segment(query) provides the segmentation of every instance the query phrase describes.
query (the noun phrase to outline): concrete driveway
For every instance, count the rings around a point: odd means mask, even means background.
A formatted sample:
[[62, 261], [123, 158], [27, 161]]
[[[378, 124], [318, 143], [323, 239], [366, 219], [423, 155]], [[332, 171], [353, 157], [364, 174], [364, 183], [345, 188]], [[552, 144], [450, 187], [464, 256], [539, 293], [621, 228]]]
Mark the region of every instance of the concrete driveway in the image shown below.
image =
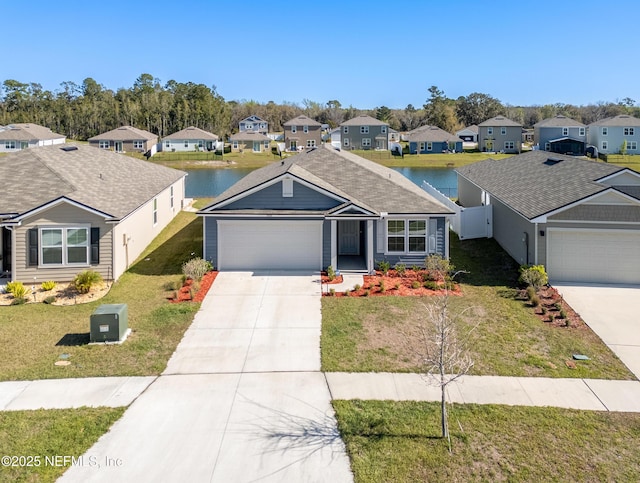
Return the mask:
[[640, 286], [604, 285], [557, 283], [554, 286], [572, 308], [579, 313], [586, 323], [636, 376], [640, 379]]
[[84, 464], [70, 468], [60, 481], [191, 481], [195, 482], [292, 481], [353, 481], [348, 459], [337, 429], [326, 379], [320, 371], [320, 329], [321, 325], [319, 276], [306, 273], [276, 272], [255, 273], [223, 272], [218, 277], [164, 372], [130, 407], [119, 421], [85, 455]]

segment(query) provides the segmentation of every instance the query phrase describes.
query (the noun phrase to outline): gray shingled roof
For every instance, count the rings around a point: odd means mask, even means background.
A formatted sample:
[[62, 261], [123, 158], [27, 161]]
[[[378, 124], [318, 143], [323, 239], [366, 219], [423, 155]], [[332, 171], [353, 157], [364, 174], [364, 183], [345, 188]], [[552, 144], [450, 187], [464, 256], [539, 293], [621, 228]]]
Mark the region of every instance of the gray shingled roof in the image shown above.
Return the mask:
[[201, 212], [211, 212], [215, 210], [215, 205], [268, 182], [286, 173], [297, 177], [348, 200], [354, 204], [378, 214], [385, 212], [398, 214], [425, 213], [452, 214], [450, 210], [398, 172], [344, 151], [339, 152], [329, 147], [322, 147], [299, 154], [251, 172], [215, 199], [213, 203]]
[[513, 126], [522, 127], [522, 125], [503, 116], [496, 116], [485, 121], [477, 125], [483, 127], [501, 127], [506, 126], [504, 127]]
[[0, 127], [0, 141], [10, 140], [19, 141], [51, 140], [56, 139], [65, 139], [66, 136], [54, 132], [50, 129], [43, 126], [31, 123], [15, 123], [4, 127]]
[[584, 124], [575, 120], [562, 115], [557, 115], [557, 116], [550, 118], [545, 119], [535, 124], [534, 127], [586, 127]]
[[635, 127], [640, 126], [640, 119], [633, 116], [625, 115], [619, 115], [617, 116], [603, 119], [593, 122], [588, 126], [605, 126], [622, 127], [631, 126]]
[[248, 131], [243, 131], [230, 136], [230, 141], [258, 141], [262, 142], [267, 141], [272, 141], [269, 137], [263, 134], [253, 130], [246, 130]]
[[293, 125], [297, 126], [301, 125], [316, 126], [320, 126], [322, 124], [304, 115], [300, 115], [284, 123], [283, 126], [293, 126]]
[[173, 140], [171, 139], [180, 140], [218, 140], [219, 138], [217, 135], [196, 127], [191, 126], [167, 136], [162, 139], [165, 140]]
[[388, 125], [388, 123], [379, 120], [370, 116], [366, 115], [361, 115], [345, 121], [339, 125], [342, 126], [363, 126], [384, 125]]
[[466, 131], [470, 131], [476, 134], [480, 133], [479, 132], [479, 129], [477, 125], [473, 124], [457, 131], [457, 133], [460, 133]]
[[[456, 169], [457, 173], [483, 189], [528, 219], [532, 219], [607, 189], [607, 186], [594, 181], [625, 169], [614, 165], [541, 151], [531, 151], [519, 155], [499, 160], [489, 159]], [[560, 160], [556, 165], [551, 160]]]
[[460, 142], [460, 138], [442, 129], [435, 126], [422, 126], [407, 133], [406, 138], [411, 142]]
[[176, 181], [185, 176], [184, 172], [86, 145], [69, 144], [40, 147], [20, 151], [0, 158], [0, 177], [3, 181], [3, 188], [0, 192], [0, 213], [22, 214], [61, 197], [65, 197], [104, 213], [115, 219], [121, 219], [151, 199]]
[[148, 140], [153, 141], [157, 140], [157, 136], [147, 131], [130, 126], [122, 126], [120, 127], [93, 137], [89, 138], [88, 141], [111, 140], [125, 141], [142, 140]]

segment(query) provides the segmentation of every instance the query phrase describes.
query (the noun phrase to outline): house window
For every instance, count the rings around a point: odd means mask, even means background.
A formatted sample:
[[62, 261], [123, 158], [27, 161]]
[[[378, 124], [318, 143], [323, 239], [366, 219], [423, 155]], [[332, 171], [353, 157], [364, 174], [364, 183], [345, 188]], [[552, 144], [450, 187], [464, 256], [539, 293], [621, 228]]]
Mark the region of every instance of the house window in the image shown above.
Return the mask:
[[426, 146], [427, 151], [432, 151], [432, 146], [433, 148], [432, 142], [428, 142], [427, 141]]
[[174, 188], [172, 185], [170, 188], [170, 208], [174, 209]]
[[370, 147], [371, 145], [371, 139], [369, 138], [363, 138], [362, 141], [362, 147]]
[[637, 150], [637, 141], [627, 141], [627, 149], [630, 150]]
[[165, 141], [165, 148], [170, 148], [171, 146], [171, 142], [169, 141]]
[[347, 147], [350, 145], [349, 140], [349, 138], [344, 138], [343, 143], [344, 146]]
[[253, 125], [251, 124], [245, 124], [245, 128], [246, 130], [250, 130], [253, 129]]
[[363, 134], [368, 134], [369, 132], [369, 126], [360, 126], [360, 133]]
[[427, 246], [427, 224], [426, 220], [387, 220], [387, 252], [392, 253], [425, 253]]
[[633, 136], [634, 134], [634, 128], [632, 127], [625, 127], [623, 130], [625, 136]]
[[550, 151], [550, 144], [551, 143], [547, 142], [545, 144], [545, 151]]
[[515, 145], [513, 141], [505, 141], [504, 144], [504, 149], [507, 150], [511, 150], [515, 149]]
[[425, 150], [425, 142], [420, 142], [419, 149], [420, 153], [421, 152]]
[[10, 149], [16, 149], [16, 142], [14, 141], [5, 141], [5, 149], [9, 150]]
[[233, 149], [238, 149], [238, 141], [233, 141]]
[[507, 130], [506, 127], [501, 127], [501, 135], [505, 135], [507, 134]]
[[585, 136], [585, 129], [584, 127], [580, 127], [579, 130], [579, 136]]
[[144, 141], [133, 141], [133, 148], [136, 149], [144, 149]]
[[264, 149], [266, 150], [270, 149], [269, 148], [270, 141], [264, 141]]
[[102, 149], [109, 149], [110, 142], [108, 141], [99, 141], [99, 148]]
[[348, 134], [349, 130], [348, 131], [348, 126], [343, 126], [343, 130], [344, 134]]
[[603, 136], [609, 135], [608, 134], [608, 128], [606, 127], [602, 127], [602, 131], [601, 131]]
[[388, 126], [384, 125], [382, 126], [381, 127], [381, 133], [386, 134], [387, 132], [387, 127]]
[[409, 222], [408, 244], [409, 252], [426, 252], [426, 239], [427, 233], [426, 224], [426, 220], [414, 220]]
[[153, 225], [155, 226], [158, 222], [158, 212], [157, 205], [158, 207], [157, 198], [154, 198], [153, 201]]
[[42, 266], [61, 265], [88, 265], [89, 255], [89, 232], [88, 228], [82, 227], [68, 227], [66, 228], [44, 228], [40, 229], [40, 258]]
[[405, 220], [387, 220], [387, 252], [405, 252]]
[[493, 133], [493, 129], [492, 127], [488, 127], [487, 129], [487, 133], [488, 135], [492, 135]]
[[303, 131], [304, 133], [308, 133], [309, 130], [307, 125], [306, 125], [304, 126], [303, 127]]
[[198, 140], [198, 147], [201, 149], [205, 148], [204, 147], [204, 141], [202, 140]]
[[189, 143], [188, 140], [185, 140], [184, 143], [184, 147], [187, 148], [189, 147]]
[[291, 127], [291, 133], [296, 133], [297, 131], [297, 126], [293, 125]]
[[316, 143], [315, 139], [310, 139], [312, 140], [307, 140], [307, 148], [309, 148], [316, 147]]
[[267, 124], [263, 123], [261, 125], [260, 123], [260, 127], [261, 129], [265, 129], [267, 128]]
[[601, 145], [601, 149], [603, 150], [607, 150], [608, 148], [608, 142], [606, 141], [602, 141]]

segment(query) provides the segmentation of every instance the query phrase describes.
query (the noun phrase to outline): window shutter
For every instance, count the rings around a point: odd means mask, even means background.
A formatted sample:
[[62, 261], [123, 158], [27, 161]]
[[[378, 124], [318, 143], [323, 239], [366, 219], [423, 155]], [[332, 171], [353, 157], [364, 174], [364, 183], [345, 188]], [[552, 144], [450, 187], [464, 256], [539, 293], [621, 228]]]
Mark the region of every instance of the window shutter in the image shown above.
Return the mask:
[[100, 263], [99, 245], [100, 231], [100, 227], [91, 227], [91, 237], [90, 241], [91, 243], [91, 264], [96, 265]]
[[385, 246], [384, 235], [384, 226], [385, 220], [376, 220], [377, 237], [376, 250], [377, 253], [384, 253]]
[[28, 230], [28, 266], [38, 266], [38, 228], [32, 228]]

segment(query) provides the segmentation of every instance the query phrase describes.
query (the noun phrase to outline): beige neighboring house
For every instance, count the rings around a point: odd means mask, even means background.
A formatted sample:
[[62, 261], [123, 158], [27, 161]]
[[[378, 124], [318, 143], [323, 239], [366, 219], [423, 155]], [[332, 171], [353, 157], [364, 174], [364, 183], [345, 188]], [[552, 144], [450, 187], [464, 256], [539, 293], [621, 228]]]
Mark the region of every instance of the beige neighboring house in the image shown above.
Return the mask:
[[162, 151], [174, 152], [177, 151], [213, 151], [219, 138], [217, 135], [196, 127], [191, 126], [167, 136], [162, 141]]
[[229, 137], [231, 144], [231, 152], [240, 152], [249, 151], [258, 153], [268, 151], [270, 146], [271, 139], [264, 134], [253, 131], [243, 131]]
[[118, 278], [183, 207], [186, 173], [152, 163], [84, 145], [69, 143], [61, 146], [38, 147], [7, 155], [0, 164], [0, 177], [5, 184], [0, 193], [0, 272], [5, 280], [20, 281], [28, 285], [48, 280], [64, 282], [72, 280], [77, 273], [89, 269], [97, 270], [105, 280], [113, 280]]
[[149, 157], [154, 155], [157, 151], [157, 143], [158, 137], [150, 132], [130, 126], [123, 126], [90, 138], [88, 140], [91, 146], [106, 150], [110, 150], [119, 153], [134, 152], [145, 153]]
[[45, 146], [65, 143], [66, 139], [64, 135], [58, 134], [43, 126], [31, 123], [16, 123], [5, 126], [0, 126], [0, 152], [13, 152], [29, 148], [40, 146]]
[[322, 142], [322, 124], [304, 115], [300, 115], [295, 118], [290, 120], [283, 124], [284, 130], [285, 147], [287, 151], [298, 151], [320, 146]]

